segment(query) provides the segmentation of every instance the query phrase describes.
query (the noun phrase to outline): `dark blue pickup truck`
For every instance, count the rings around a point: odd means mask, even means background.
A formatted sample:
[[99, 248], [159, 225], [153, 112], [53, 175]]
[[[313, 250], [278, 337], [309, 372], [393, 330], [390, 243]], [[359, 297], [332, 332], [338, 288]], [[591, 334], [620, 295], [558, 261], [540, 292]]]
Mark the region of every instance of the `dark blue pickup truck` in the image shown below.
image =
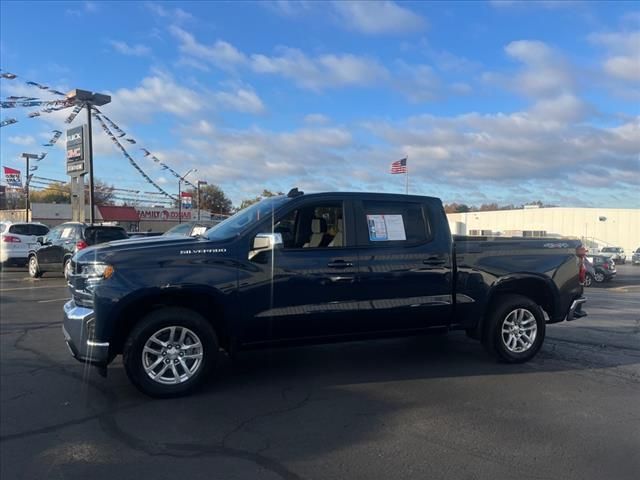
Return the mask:
[[462, 329], [481, 342], [491, 354], [508, 363], [523, 362], [532, 358], [542, 346], [547, 325], [583, 316], [582, 258], [577, 253], [579, 241], [559, 239], [452, 237], [440, 199], [430, 197], [383, 194], [351, 193], [304, 194], [295, 188], [286, 196], [270, 197], [238, 213], [195, 238], [162, 237], [112, 242], [78, 252], [72, 260], [69, 278], [72, 299], [64, 306], [64, 336], [74, 358], [97, 365], [102, 371], [120, 353], [130, 380], [142, 391], [156, 397], [183, 395], [202, 383], [215, 364], [220, 348], [231, 354], [243, 349], [406, 335]]

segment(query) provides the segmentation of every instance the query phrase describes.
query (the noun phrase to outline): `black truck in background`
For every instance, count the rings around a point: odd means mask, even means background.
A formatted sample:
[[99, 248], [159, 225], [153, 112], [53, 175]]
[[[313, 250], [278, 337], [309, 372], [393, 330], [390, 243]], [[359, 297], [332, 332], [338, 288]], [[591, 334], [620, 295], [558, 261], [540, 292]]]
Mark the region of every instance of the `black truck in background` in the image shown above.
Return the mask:
[[96, 364], [104, 373], [108, 364], [121, 353], [129, 379], [144, 393], [159, 397], [183, 395], [200, 385], [215, 365], [220, 348], [231, 354], [243, 349], [418, 334], [461, 329], [482, 342], [490, 354], [508, 363], [524, 362], [535, 356], [544, 341], [546, 325], [582, 317], [584, 270], [579, 241], [559, 239], [452, 237], [440, 199], [430, 197], [386, 194], [344, 193], [304, 194], [294, 189], [286, 196], [271, 197], [249, 207], [195, 238], [165, 236], [131, 241], [118, 241], [82, 250], [73, 257], [68, 275], [72, 298], [64, 307], [63, 334], [73, 356], [81, 361]]

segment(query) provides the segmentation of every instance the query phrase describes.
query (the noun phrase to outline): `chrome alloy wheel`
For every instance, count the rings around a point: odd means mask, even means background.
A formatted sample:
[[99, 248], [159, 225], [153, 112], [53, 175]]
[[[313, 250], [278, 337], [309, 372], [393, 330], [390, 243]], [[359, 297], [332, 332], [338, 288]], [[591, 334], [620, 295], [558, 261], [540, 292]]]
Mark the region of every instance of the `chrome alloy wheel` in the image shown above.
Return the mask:
[[522, 308], [518, 308], [509, 313], [505, 318], [502, 325], [502, 333], [501, 337], [504, 344], [509, 351], [515, 353], [523, 353], [530, 349], [534, 344], [537, 334], [537, 325], [535, 316], [529, 310]]
[[171, 326], [163, 328], [152, 335], [146, 342], [142, 351], [143, 368], [149, 377], [156, 382], [166, 385], [174, 385], [182, 383], [193, 377], [202, 365], [203, 355], [203, 347], [199, 337], [190, 329], [180, 326]]
[[37, 273], [38, 269], [38, 264], [35, 255], [32, 255], [29, 260], [29, 272], [30, 276], [35, 277]]

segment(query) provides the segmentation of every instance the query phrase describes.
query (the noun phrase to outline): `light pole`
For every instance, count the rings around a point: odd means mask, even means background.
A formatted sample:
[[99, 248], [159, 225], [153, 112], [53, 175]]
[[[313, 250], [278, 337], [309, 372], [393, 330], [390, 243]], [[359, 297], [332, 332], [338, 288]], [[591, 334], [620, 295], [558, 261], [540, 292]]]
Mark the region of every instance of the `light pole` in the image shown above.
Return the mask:
[[200, 186], [203, 185], [207, 185], [207, 182], [205, 181], [198, 180], [197, 183], [197, 209], [198, 207], [197, 216], [197, 220], [200, 221], [200, 212], [201, 208], [200, 197]]
[[27, 153], [22, 153], [22, 158], [26, 159], [25, 187], [25, 196], [26, 194], [25, 203], [25, 213], [26, 221], [29, 222], [30, 220], [30, 191], [29, 189], [30, 177], [29, 170], [30, 172], [30, 167], [29, 163], [30, 159], [38, 159], [40, 155]]
[[92, 114], [91, 110], [93, 106], [102, 106], [111, 102], [111, 97], [107, 95], [79, 89], [76, 89], [69, 92], [66, 97], [69, 101], [75, 105], [79, 105], [86, 107], [87, 117], [88, 148], [86, 162], [87, 160], [89, 175], [89, 193], [90, 215], [90, 224], [94, 224], [94, 179], [93, 160], [92, 137], [92, 124], [91, 120]]
[[182, 209], [182, 199], [181, 184], [190, 173], [197, 172], [197, 168], [192, 168], [179, 178], [178, 183], [178, 191], [179, 213], [179, 223], [181, 223], [182, 217], [181, 213]]

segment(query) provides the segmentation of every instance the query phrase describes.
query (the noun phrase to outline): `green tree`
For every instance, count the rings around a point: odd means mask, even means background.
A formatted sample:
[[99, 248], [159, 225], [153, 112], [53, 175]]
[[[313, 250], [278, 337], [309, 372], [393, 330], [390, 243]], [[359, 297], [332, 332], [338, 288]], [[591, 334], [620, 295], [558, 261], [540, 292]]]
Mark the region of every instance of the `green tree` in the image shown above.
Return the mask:
[[[200, 187], [200, 208], [203, 210], [207, 210], [213, 213], [227, 215], [231, 214], [233, 210], [231, 201], [220, 187], [214, 184], [209, 185], [204, 185]], [[183, 191], [192, 194], [193, 207], [197, 208], [197, 189], [188, 189]]]

